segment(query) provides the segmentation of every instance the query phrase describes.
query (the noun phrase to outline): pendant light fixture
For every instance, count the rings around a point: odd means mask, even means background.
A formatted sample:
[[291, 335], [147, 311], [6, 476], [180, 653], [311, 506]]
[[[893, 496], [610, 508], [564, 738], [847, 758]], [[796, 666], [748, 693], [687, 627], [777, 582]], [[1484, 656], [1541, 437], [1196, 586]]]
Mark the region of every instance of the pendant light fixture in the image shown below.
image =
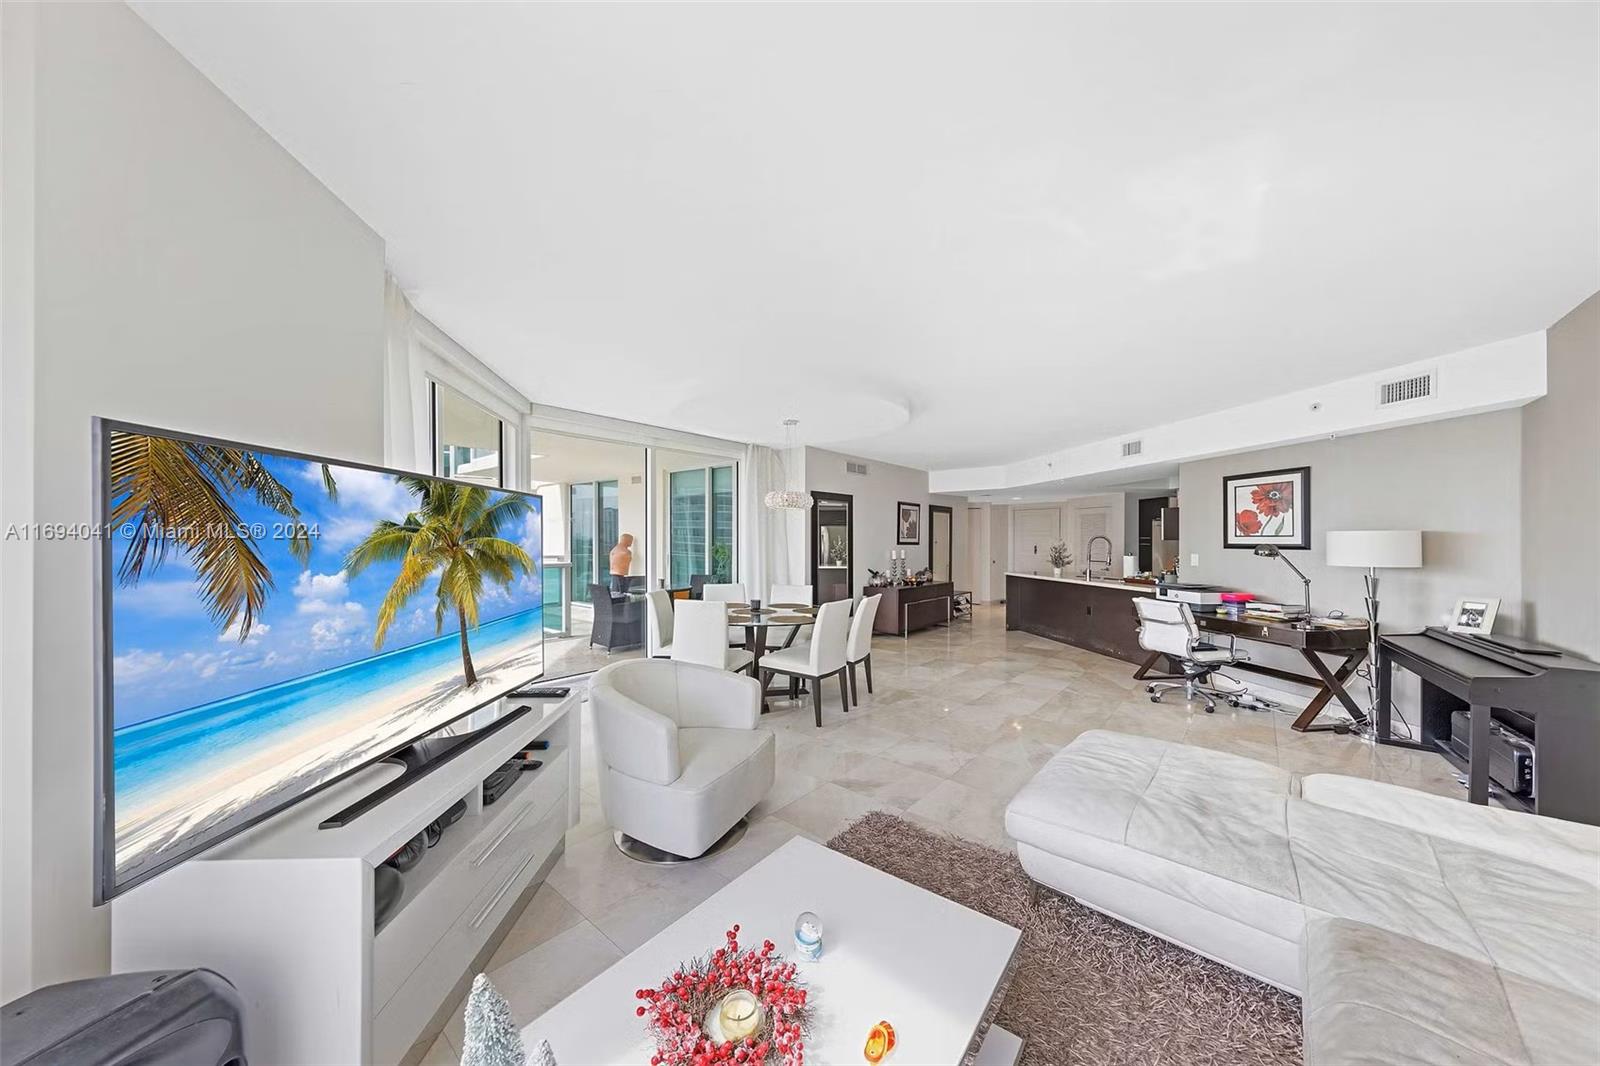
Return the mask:
[[[765, 507], [775, 510], [791, 509], [804, 511], [812, 508], [813, 500], [810, 494], [802, 489], [791, 489], [786, 488], [769, 491], [764, 498]], [[797, 434], [798, 419], [789, 418], [782, 421], [785, 428], [785, 445], [780, 457], [780, 469], [783, 473], [783, 482], [788, 483], [788, 465], [786, 457], [794, 454], [798, 447]]]

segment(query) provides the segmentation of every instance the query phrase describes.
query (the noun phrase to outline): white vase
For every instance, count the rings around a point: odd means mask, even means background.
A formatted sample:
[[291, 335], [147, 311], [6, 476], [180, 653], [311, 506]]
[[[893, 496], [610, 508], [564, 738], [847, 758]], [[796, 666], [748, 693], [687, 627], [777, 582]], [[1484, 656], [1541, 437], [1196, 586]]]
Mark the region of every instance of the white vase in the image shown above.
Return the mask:
[[1059, 567], [1052, 567], [1053, 577], [1059, 579], [1062, 575], [1062, 569]]

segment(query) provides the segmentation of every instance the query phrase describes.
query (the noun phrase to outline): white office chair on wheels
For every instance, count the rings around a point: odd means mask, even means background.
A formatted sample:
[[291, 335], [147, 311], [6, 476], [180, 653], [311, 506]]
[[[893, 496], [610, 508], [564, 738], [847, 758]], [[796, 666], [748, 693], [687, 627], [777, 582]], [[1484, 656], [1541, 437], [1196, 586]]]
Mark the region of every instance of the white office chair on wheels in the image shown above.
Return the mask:
[[1165, 654], [1182, 668], [1185, 679], [1149, 682], [1146, 687], [1152, 702], [1160, 703], [1163, 692], [1175, 689], [1182, 689], [1186, 699], [1203, 701], [1207, 713], [1215, 712], [1215, 698], [1220, 697], [1235, 705], [1246, 693], [1245, 689], [1223, 690], [1209, 684], [1213, 673], [1224, 667], [1249, 661], [1249, 655], [1234, 650], [1231, 640], [1227, 650], [1205, 644], [1187, 603], [1137, 595], [1133, 600], [1140, 623], [1139, 644], [1146, 650]]

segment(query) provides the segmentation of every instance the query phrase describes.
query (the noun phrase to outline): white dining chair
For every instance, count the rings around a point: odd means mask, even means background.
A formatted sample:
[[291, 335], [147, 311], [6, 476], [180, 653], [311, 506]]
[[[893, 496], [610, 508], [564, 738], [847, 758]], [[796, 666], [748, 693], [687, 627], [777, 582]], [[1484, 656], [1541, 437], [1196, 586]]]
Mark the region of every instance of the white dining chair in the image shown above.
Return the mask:
[[[771, 597], [768, 604], [790, 603], [810, 606], [813, 602], [811, 585], [798, 585], [776, 584], [771, 587]], [[776, 648], [789, 647], [794, 643], [800, 632], [800, 627], [795, 626], [769, 628], [765, 641], [766, 646]]]
[[803, 644], [767, 653], [763, 657], [760, 670], [763, 689], [775, 673], [808, 681], [812, 696], [816, 725], [822, 726], [822, 706], [820, 684], [826, 678], [839, 676], [842, 709], [847, 713], [850, 708], [848, 688], [846, 653], [850, 622], [848, 601], [835, 601], [821, 605], [817, 613], [811, 640]]
[[728, 628], [728, 606], [723, 601], [677, 601], [670, 656], [673, 661], [693, 663], [739, 672], [749, 669], [753, 660], [752, 653], [744, 649], [728, 647], [726, 635]]
[[774, 584], [771, 588], [771, 598], [769, 603], [776, 604], [783, 603], [800, 604], [808, 606], [812, 605], [813, 587], [808, 584], [804, 585]]
[[846, 658], [849, 677], [850, 694], [853, 702], [859, 706], [856, 666], [860, 664], [864, 668], [868, 693], [872, 694], [871, 649], [874, 620], [882, 597], [880, 593], [863, 598], [853, 614], [847, 642]]
[[[702, 600], [708, 602], [718, 602], [747, 603], [746, 587], [741, 583], [707, 583], [702, 588]], [[747, 641], [747, 635], [744, 627], [730, 627], [727, 632], [726, 641], [729, 647], [743, 647]]]
[[673, 601], [670, 593], [663, 588], [648, 592], [647, 640], [648, 656], [652, 658], [670, 658], [674, 627]]

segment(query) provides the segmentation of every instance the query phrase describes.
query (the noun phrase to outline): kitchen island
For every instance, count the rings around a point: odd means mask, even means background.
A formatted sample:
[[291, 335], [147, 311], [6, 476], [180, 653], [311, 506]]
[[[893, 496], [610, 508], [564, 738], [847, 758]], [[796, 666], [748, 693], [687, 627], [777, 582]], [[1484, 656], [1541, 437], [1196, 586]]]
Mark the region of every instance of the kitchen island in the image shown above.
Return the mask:
[[1154, 585], [1129, 584], [1113, 579], [1062, 578], [1009, 571], [1006, 575], [1006, 629], [1019, 630], [1138, 664], [1149, 656], [1138, 644], [1138, 623], [1133, 603], [1134, 596], [1155, 596]]

